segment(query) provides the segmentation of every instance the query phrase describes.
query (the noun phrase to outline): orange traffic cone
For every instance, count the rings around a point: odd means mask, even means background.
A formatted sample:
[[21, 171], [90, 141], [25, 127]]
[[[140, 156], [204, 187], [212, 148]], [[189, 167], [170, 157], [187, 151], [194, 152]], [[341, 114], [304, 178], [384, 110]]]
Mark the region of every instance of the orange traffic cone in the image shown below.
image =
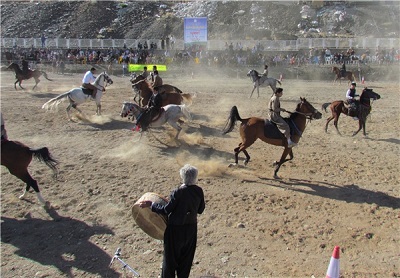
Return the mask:
[[326, 278], [339, 278], [340, 269], [339, 264], [339, 256], [340, 248], [339, 246], [335, 246], [333, 252], [328, 269], [326, 274]]

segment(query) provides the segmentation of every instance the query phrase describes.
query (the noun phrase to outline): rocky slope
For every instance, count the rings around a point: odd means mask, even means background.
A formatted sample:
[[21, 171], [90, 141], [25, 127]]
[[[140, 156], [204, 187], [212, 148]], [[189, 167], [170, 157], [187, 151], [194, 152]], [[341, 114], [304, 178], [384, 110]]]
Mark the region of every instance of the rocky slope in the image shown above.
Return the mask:
[[[3, 1], [1, 5], [1, 37], [39, 37], [43, 32], [47, 37], [76, 38], [112, 38], [116, 39], [131, 38], [140, 38], [144, 39], [161, 38], [172, 34], [177, 38], [183, 38], [183, 17], [208, 17], [209, 23], [209, 39], [244, 39], [248, 38], [271, 39], [295, 39], [299, 37], [330, 37], [335, 36], [398, 37], [400, 5], [397, 1], [386, 1], [382, 3], [333, 1], [321, 5], [322, 1], [216, 1], [209, 2], [201, 1], [154, 1], [148, 2], [125, 1]], [[307, 3], [307, 13], [303, 12]], [[343, 18], [338, 19], [341, 13]]]

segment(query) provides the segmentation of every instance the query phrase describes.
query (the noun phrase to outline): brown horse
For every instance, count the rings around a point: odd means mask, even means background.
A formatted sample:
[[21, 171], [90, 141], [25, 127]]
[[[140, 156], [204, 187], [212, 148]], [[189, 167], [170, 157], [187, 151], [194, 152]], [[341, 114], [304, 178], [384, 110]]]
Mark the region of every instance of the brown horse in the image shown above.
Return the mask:
[[336, 76], [333, 82], [334, 84], [338, 79], [341, 85], [341, 78], [348, 80], [348, 84], [353, 81], [356, 81], [356, 79], [352, 71], [346, 71], [344, 75], [344, 77], [342, 77], [342, 75], [341, 71], [338, 67], [334, 66], [332, 68], [332, 72], [335, 73]]
[[9, 69], [13, 69], [16, 75], [16, 79], [17, 79], [14, 84], [15, 90], [16, 88], [17, 90], [16, 85], [18, 82], [20, 89], [24, 89], [21, 85], [21, 84], [23, 80], [27, 80], [33, 77], [35, 80], [35, 85], [32, 90], [34, 90], [40, 81], [39, 78], [42, 74], [47, 80], [52, 81], [54, 80], [49, 79], [46, 72], [39, 70], [29, 70], [27, 74], [24, 74], [17, 63], [12, 63], [6, 68]]
[[24, 193], [18, 198], [22, 199], [24, 197], [31, 187], [34, 189], [40, 202], [44, 204], [46, 203], [41, 194], [38, 185], [37, 181], [32, 178], [28, 171], [28, 167], [33, 157], [44, 163], [53, 170], [54, 177], [57, 177], [57, 167], [58, 161], [53, 158], [50, 153], [47, 147], [45, 147], [38, 149], [32, 149], [17, 141], [11, 141], [5, 140], [1, 142], [1, 165], [3, 165], [8, 169], [10, 173], [26, 183], [26, 187]]
[[[182, 104], [184, 100], [190, 105], [192, 101], [192, 97], [189, 93], [184, 94], [181, 90], [174, 86], [167, 84], [162, 84], [164, 85], [158, 86], [158, 90], [161, 95], [163, 100], [162, 105], [163, 106], [170, 104], [174, 104], [178, 105]], [[140, 99], [138, 103], [141, 106], [145, 106], [148, 102], [153, 93], [153, 89], [147, 80], [141, 74], [131, 79], [132, 87], [139, 91]], [[134, 100], [136, 101], [136, 95]]]
[[359, 121], [359, 129], [353, 133], [353, 137], [363, 128], [363, 135], [366, 136], [366, 130], [365, 126], [367, 117], [371, 110], [371, 99], [375, 100], [380, 99], [380, 95], [374, 92], [373, 93], [373, 89], [364, 88], [360, 96], [360, 99], [358, 105], [357, 110], [354, 115], [349, 115], [349, 110], [346, 106], [344, 101], [340, 100], [330, 103], [326, 103], [322, 105], [322, 109], [327, 113], [327, 107], [329, 106], [332, 114], [327, 120], [325, 128], [326, 133], [328, 129], [328, 125], [330, 121], [334, 120], [334, 125], [339, 135], [341, 135], [338, 128], [338, 120], [341, 113], [351, 117], [357, 116]]
[[[235, 159], [235, 165], [238, 165], [238, 155], [242, 150], [246, 157], [244, 162], [245, 166], [250, 161], [250, 157], [246, 149], [252, 145], [257, 139], [259, 139], [269, 144], [277, 146], [283, 146], [284, 150], [279, 161], [275, 161], [274, 178], [278, 178], [277, 174], [281, 165], [294, 158], [292, 148], [288, 148], [287, 140], [284, 136], [272, 122], [256, 117], [242, 119], [239, 115], [237, 107], [233, 105], [223, 133], [226, 134], [232, 131], [237, 120], [241, 122], [240, 129], [241, 142], [238, 147], [234, 149]], [[316, 109], [304, 98], [300, 98], [300, 102], [297, 106], [296, 109], [287, 120], [288, 123], [291, 127], [291, 140], [297, 143], [300, 139], [306, 126], [306, 120], [320, 119], [323, 115]], [[286, 159], [287, 155], [289, 155], [289, 159]]]

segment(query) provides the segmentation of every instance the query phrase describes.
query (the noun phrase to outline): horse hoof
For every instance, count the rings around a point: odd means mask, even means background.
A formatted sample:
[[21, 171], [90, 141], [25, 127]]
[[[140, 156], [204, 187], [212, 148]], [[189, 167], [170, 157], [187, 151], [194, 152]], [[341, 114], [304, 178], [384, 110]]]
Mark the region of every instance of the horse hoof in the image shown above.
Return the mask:
[[281, 179], [278, 175], [274, 174], [273, 178], [274, 176], [274, 179]]
[[273, 167], [274, 166], [278, 165], [278, 161], [274, 161], [273, 163]]
[[229, 168], [238, 166], [238, 164], [236, 163], [230, 163], [228, 166]]

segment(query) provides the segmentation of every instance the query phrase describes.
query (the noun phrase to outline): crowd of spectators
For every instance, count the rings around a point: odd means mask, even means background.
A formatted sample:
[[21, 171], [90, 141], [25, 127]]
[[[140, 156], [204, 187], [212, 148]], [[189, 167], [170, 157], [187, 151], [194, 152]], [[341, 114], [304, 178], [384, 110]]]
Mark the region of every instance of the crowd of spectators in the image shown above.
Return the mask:
[[273, 66], [291, 66], [332, 64], [353, 63], [362, 63], [389, 64], [399, 61], [400, 53], [400, 49], [382, 49], [378, 46], [373, 52], [369, 49], [356, 49], [350, 48], [346, 50], [323, 48], [302, 49], [297, 51], [266, 51], [261, 44], [256, 44], [253, 48], [248, 47], [244, 48], [240, 42], [235, 44], [226, 42], [224, 51], [207, 51], [204, 46], [197, 45], [192, 46], [186, 50], [175, 50], [170, 47], [170, 42], [164, 42], [161, 49], [157, 49], [157, 44], [150, 43], [149, 47], [145, 41], [144, 44], [140, 43], [135, 47], [129, 47], [102, 49], [80, 49], [82, 48], [68, 49], [36, 48], [32, 46], [31, 48], [21, 48], [17, 46], [10, 50], [2, 49], [2, 55], [9, 56], [2, 59], [8, 61], [20, 61], [22, 57], [29, 61], [45, 64], [51, 64], [53, 68], [65, 68], [65, 64], [72, 64], [76, 63], [83, 64], [167, 64], [175, 63], [179, 65], [189, 63], [200, 64], [208, 66], [254, 66], [267, 64]]

